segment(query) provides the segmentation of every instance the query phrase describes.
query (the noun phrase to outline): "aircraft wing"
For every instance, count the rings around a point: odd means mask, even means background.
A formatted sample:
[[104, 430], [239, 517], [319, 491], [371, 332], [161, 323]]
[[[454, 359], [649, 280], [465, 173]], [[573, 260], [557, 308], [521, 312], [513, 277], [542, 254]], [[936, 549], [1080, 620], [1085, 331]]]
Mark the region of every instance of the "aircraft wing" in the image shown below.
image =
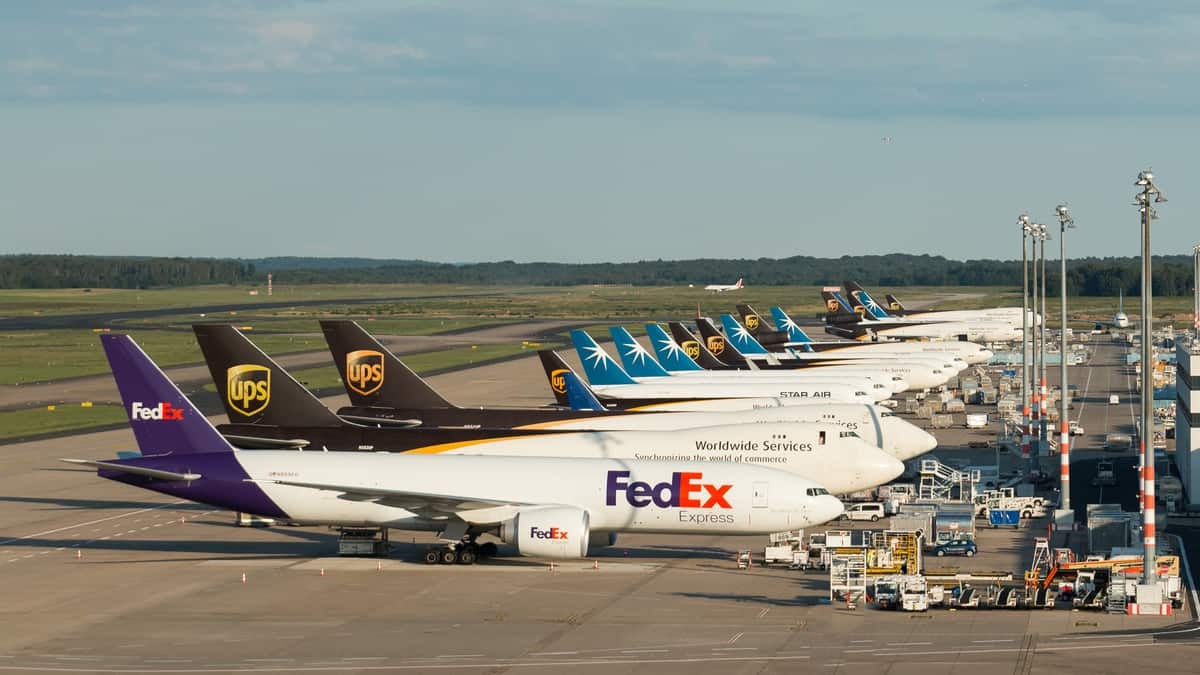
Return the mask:
[[312, 482], [283, 480], [251, 480], [251, 482], [285, 485], [342, 493], [338, 498], [353, 501], [369, 501], [392, 507], [405, 509], [419, 515], [430, 517], [453, 515], [461, 512], [508, 506], [531, 506], [533, 502], [516, 502], [464, 496], [408, 491], [366, 486], [342, 485]]

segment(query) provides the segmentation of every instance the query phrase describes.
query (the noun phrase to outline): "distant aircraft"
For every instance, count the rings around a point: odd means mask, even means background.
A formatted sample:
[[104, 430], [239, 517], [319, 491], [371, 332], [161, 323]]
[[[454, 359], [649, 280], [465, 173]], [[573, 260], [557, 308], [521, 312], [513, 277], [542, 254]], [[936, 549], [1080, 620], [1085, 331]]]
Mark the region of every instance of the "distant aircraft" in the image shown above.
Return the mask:
[[704, 287], [704, 290], [716, 292], [720, 292], [740, 290], [744, 287], [742, 278], [739, 278], [736, 283], [731, 285], [725, 284], [711, 284]]
[[1119, 306], [1117, 312], [1109, 322], [1099, 322], [1096, 324], [1097, 328], [1105, 326], [1124, 329], [1129, 327], [1129, 318], [1123, 310], [1123, 288], [1119, 292]]

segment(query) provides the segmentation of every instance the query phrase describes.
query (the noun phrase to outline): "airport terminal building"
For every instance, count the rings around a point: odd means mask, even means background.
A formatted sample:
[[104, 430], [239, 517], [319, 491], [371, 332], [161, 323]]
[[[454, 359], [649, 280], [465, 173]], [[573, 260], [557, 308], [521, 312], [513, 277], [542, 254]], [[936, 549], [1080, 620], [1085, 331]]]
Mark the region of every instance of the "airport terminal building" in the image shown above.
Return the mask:
[[[1175, 458], [1183, 485], [1187, 504], [1191, 507], [1200, 506], [1200, 375], [1196, 374], [1200, 364], [1200, 345], [1186, 345], [1181, 343], [1176, 346], [1177, 361], [1176, 382], [1176, 445]], [[1197, 364], [1191, 363], [1194, 356]]]

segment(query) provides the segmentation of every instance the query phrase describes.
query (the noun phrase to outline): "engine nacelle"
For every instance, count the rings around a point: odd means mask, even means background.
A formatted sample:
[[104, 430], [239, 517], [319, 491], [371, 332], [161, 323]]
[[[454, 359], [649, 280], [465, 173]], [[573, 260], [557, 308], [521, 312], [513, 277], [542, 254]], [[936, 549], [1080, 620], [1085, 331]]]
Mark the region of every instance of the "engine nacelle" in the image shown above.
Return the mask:
[[586, 554], [590, 539], [589, 517], [586, 511], [577, 508], [564, 506], [528, 507], [519, 511], [516, 516], [501, 525], [500, 536], [505, 542], [516, 546], [520, 555], [525, 556], [555, 558], [583, 558]]
[[616, 544], [618, 537], [618, 532], [594, 532], [590, 532], [588, 543], [588, 549], [600, 548], [612, 546]]

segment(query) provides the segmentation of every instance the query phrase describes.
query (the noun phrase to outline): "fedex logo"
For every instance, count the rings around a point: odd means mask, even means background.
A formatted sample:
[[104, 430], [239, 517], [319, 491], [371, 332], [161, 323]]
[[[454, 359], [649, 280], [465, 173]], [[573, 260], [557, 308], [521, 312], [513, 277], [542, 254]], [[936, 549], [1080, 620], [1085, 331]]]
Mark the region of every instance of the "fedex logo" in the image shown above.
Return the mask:
[[140, 402], [134, 401], [131, 407], [131, 420], [183, 420], [183, 409], [175, 407], [170, 403], [164, 402], [160, 403], [153, 407], [147, 407]]
[[555, 526], [548, 529], [539, 528], [535, 526], [530, 528], [530, 533], [529, 535], [531, 539], [543, 539], [560, 540], [568, 538], [568, 532]]
[[641, 481], [628, 481], [631, 471], [609, 471], [607, 475], [606, 488], [606, 505], [616, 506], [618, 493], [622, 491], [628, 504], [636, 508], [646, 507], [652, 503], [659, 508], [717, 508], [728, 509], [732, 508], [726, 496], [732, 485], [716, 485], [699, 482], [703, 479], [703, 472], [673, 472], [670, 482], [662, 482], [654, 485]]

